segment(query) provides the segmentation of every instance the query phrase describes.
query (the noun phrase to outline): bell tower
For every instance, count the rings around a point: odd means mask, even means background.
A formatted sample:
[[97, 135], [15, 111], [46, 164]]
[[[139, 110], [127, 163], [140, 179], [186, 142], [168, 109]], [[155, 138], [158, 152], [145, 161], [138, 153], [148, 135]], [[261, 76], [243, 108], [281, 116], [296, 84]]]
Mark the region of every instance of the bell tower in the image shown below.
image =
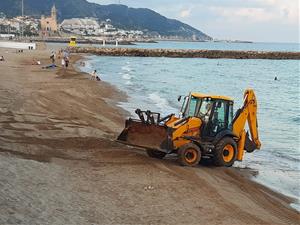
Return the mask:
[[50, 17], [42, 16], [41, 19], [41, 30], [45, 33], [42, 35], [48, 35], [58, 32], [57, 15], [57, 10], [54, 4], [53, 7], [51, 9], [51, 15]]
[[55, 6], [54, 4], [51, 10], [51, 16], [56, 22], [57, 18], [57, 11]]

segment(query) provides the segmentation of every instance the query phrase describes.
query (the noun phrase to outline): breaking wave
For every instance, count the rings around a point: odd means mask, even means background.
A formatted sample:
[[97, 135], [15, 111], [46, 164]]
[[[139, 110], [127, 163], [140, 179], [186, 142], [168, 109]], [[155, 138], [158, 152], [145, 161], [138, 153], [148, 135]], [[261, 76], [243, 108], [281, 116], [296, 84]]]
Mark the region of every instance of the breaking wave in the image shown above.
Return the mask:
[[127, 73], [126, 73], [122, 75], [122, 78], [126, 80], [131, 80], [133, 76]]
[[148, 95], [148, 99], [150, 99], [160, 111], [160, 112], [164, 114], [169, 112], [170, 111], [174, 111], [170, 105], [169, 106], [168, 100], [162, 97], [157, 93], [159, 92], [155, 92], [153, 93], [152, 93]]

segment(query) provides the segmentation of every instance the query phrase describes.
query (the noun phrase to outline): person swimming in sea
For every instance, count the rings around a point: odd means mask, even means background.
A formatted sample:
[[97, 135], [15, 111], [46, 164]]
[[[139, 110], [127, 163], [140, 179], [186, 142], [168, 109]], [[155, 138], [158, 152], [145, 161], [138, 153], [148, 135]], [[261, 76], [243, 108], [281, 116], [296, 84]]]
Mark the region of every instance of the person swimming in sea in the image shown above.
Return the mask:
[[278, 81], [278, 79], [276, 75], [274, 79], [276, 81]]

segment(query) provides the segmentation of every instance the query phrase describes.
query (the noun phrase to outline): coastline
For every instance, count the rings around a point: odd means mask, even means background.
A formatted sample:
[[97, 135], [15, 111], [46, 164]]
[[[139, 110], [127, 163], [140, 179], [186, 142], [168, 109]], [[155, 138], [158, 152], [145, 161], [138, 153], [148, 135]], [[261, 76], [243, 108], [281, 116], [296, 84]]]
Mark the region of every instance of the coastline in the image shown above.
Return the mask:
[[[20, 221], [24, 223], [79, 224], [113, 224], [117, 223], [140, 224], [198, 223], [203, 224], [297, 224], [300, 218], [300, 214], [290, 207], [291, 199], [250, 180], [244, 172], [239, 172], [232, 168], [217, 168], [201, 166], [194, 168], [179, 167], [174, 158], [169, 157], [165, 160], [150, 159], [142, 150], [130, 148], [112, 141], [123, 127], [125, 113], [116, 103], [125, 99], [124, 94], [108, 83], [90, 81], [86, 75], [81, 72], [77, 72], [75, 66], [64, 73], [63, 69], [51, 70], [43, 70], [38, 66], [30, 65], [32, 56], [47, 62], [49, 50], [40, 50], [22, 55], [0, 50], [8, 60], [0, 68], [0, 90], [2, 98], [0, 102], [1, 113], [0, 157], [1, 183], [0, 198], [4, 201], [0, 210], [1, 215], [0, 223], [5, 224]], [[83, 55], [70, 58], [74, 65]], [[37, 208], [43, 210], [42, 216]]]
[[[290, 196], [282, 190], [284, 192], [280, 192], [267, 185], [267, 182], [258, 181], [255, 177], [255, 174], [259, 173], [249, 168], [244, 168], [234, 167], [234, 173], [238, 173], [241, 177], [243, 177], [256, 184], [260, 188], [264, 189], [266, 193], [277, 196], [281, 196], [278, 198], [282, 198], [286, 200], [283, 201], [289, 202], [288, 204], [290, 205], [292, 209], [297, 210], [299, 213], [298, 207], [294, 206], [294, 207], [291, 205], [296, 205], [297, 199], [292, 196]], [[97, 56], [94, 54], [87, 53], [89, 54], [77, 53], [82, 55], [82, 57], [77, 61], [82, 61], [86, 62], [88, 61], [87, 56], [93, 56], [91, 55]], [[117, 104], [118, 107], [125, 111], [124, 116], [128, 117], [132, 114], [129, 114], [131, 113], [121, 106], [119, 106], [118, 101], [116, 101], [112, 104]], [[76, 69], [78, 72], [85, 73], [85, 72], [81, 70], [78, 65]], [[113, 87], [118, 91], [122, 91], [117, 88], [117, 87], [113, 85]], [[108, 85], [112, 85], [113, 84], [107, 83]], [[124, 120], [125, 122], [125, 117]]]
[[[245, 167], [241, 164], [242, 167], [236, 166], [238, 167], [233, 167], [235, 171], [245, 178], [250, 180], [256, 184], [260, 185], [263, 188], [269, 189], [273, 194], [277, 195], [282, 195], [288, 201], [290, 206], [295, 210], [299, 211], [300, 213], [300, 209], [299, 205], [300, 203], [296, 196], [292, 195], [293, 194], [279, 187], [274, 188], [272, 182], [271, 183], [261, 177], [260, 177], [259, 173], [262, 172], [260, 170], [256, 170], [248, 167]], [[130, 116], [132, 117], [132, 113], [134, 113], [134, 109], [130, 112], [128, 112], [126, 108], [129, 106], [126, 104], [118, 104], [121, 108], [127, 112], [127, 117]], [[83, 57], [81, 60], [87, 63], [89, 61], [93, 61], [88, 57], [91, 56], [98, 56], [94, 54], [88, 54], [84, 55], [83, 53]], [[118, 90], [120, 90], [118, 87], [113, 84], [108, 83], [113, 86]], [[83, 72], [84, 74], [84, 70], [77, 68], [79, 72]], [[138, 107], [138, 102], [137, 105], [136, 107]], [[130, 103], [133, 104], [133, 102]], [[133, 96], [128, 96], [131, 97]]]
[[[118, 109], [118, 113], [120, 113], [121, 114], [123, 118], [130, 116], [130, 112], [118, 105], [120, 104], [117, 103], [123, 102], [127, 102], [128, 96], [125, 92], [117, 88], [116, 86], [105, 81], [101, 81], [101, 83], [108, 87], [110, 89], [111, 93], [111, 95], [103, 98], [109, 103], [112, 103], [109, 105], [112, 105]], [[80, 69], [80, 67], [79, 62], [84, 61], [86, 61], [86, 57], [90, 55], [91, 54], [77, 54], [73, 56], [73, 62], [72, 69], [78, 73], [86, 77], [87, 78], [86, 76], [90, 76], [90, 75]]]

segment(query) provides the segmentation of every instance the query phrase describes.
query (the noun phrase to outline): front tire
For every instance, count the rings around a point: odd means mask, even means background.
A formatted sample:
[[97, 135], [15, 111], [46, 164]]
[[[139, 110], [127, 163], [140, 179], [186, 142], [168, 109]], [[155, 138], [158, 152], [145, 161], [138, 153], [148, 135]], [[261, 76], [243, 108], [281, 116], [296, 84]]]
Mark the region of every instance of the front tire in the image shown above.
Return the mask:
[[236, 159], [237, 155], [237, 145], [233, 138], [229, 137], [226, 137], [219, 141], [215, 148], [213, 160], [215, 165], [218, 166], [220, 166], [231, 167], [234, 163]]
[[200, 148], [196, 145], [192, 143], [188, 143], [179, 148], [178, 153], [178, 159], [179, 163], [183, 166], [189, 166], [193, 167], [199, 164], [199, 163], [201, 159], [201, 152]]
[[156, 150], [151, 149], [147, 149], [146, 151], [148, 156], [153, 158], [162, 159], [167, 155], [165, 154], [167, 153]]

